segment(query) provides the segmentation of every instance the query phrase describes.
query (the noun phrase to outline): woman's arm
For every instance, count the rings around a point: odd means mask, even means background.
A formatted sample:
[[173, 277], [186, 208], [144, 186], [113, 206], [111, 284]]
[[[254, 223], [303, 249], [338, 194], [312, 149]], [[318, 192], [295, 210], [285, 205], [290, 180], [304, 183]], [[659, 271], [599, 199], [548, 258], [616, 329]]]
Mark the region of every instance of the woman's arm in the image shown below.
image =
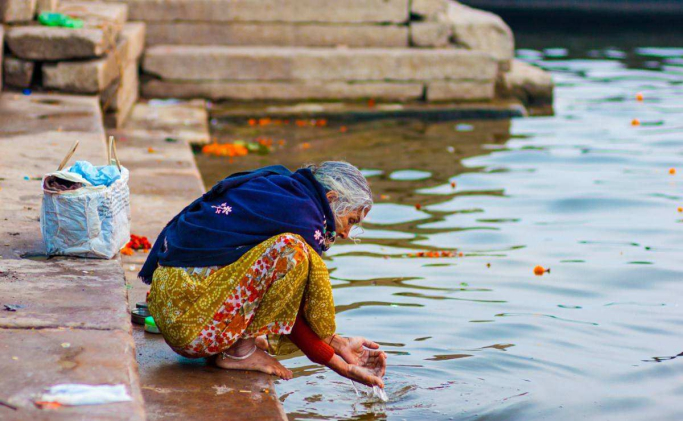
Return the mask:
[[[335, 354], [334, 348], [326, 343], [317, 336], [301, 316], [298, 315], [289, 338], [312, 361], [326, 366], [344, 377], [354, 380], [369, 386], [377, 386], [384, 387], [381, 377], [383, 373], [384, 364], [379, 364], [379, 360], [366, 361], [366, 364], [356, 364], [347, 362], [341, 357]], [[338, 337], [343, 340], [346, 341], [344, 338]], [[381, 375], [377, 374], [381, 371]]]

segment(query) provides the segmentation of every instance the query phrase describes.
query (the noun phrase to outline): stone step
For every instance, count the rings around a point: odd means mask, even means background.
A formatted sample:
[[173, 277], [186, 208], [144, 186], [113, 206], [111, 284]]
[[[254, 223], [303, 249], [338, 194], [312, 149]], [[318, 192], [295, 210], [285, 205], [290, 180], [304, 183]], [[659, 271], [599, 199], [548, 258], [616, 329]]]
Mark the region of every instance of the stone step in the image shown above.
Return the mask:
[[199, 82], [148, 80], [142, 84], [142, 93], [145, 98], [205, 98], [215, 100], [254, 101], [267, 100], [288, 101], [311, 100], [347, 100], [374, 99], [384, 101], [408, 101], [421, 99], [424, 95], [424, 86], [419, 83], [391, 83], [387, 82], [353, 83], [335, 81], [329, 82], [257, 82], [245, 81], [227, 82], [223, 81], [207, 82]]
[[264, 0], [257, 1], [251, 0], [122, 0], [130, 6], [130, 20], [141, 20], [146, 22], [161, 21], [167, 22], [180, 21], [221, 22], [293, 22], [358, 23], [403, 23], [409, 21], [409, 11], [408, 0]]
[[335, 47], [341, 45], [352, 47], [409, 47], [408, 26], [402, 25], [342, 24], [322, 24], [308, 23], [304, 24], [276, 22], [272, 23], [252, 23], [232, 22], [228, 23], [212, 22], [147, 22], [147, 45], [158, 45], [162, 44], [177, 45], [287, 46]]
[[116, 53], [112, 52], [99, 59], [79, 61], [64, 61], [53, 63], [45, 63], [42, 68], [43, 74], [43, 87], [71, 93], [79, 93], [96, 94], [101, 92], [119, 78], [123, 69], [131, 62], [137, 61], [142, 53], [144, 47], [145, 27], [144, 23], [135, 22], [124, 25], [120, 39], [117, 45]]
[[487, 53], [457, 49], [386, 49], [372, 48], [350, 49], [345, 48], [259, 47], [197, 46], [174, 46], [162, 45], [148, 48], [144, 58], [143, 71], [165, 80], [210, 81], [228, 80], [235, 81], [290, 81], [294, 80], [313, 81], [410, 81], [465, 80], [493, 81], [497, 74], [497, 62]]
[[123, 4], [87, 2], [62, 2], [59, 6], [59, 11], [84, 20], [84, 27], [79, 29], [49, 27], [36, 24], [31, 25], [10, 27], [7, 32], [6, 41], [11, 52], [19, 58], [30, 60], [45, 60], [49, 61], [90, 58], [102, 56], [116, 44], [116, 40], [127, 18], [127, 6]]
[[422, 82], [366, 82], [354, 83], [334, 81], [328, 82], [288, 82], [212, 81], [204, 82], [148, 80], [142, 84], [142, 96], [149, 98], [205, 98], [215, 100], [248, 101], [294, 101], [317, 100], [327, 101], [338, 100], [358, 100], [373, 99], [381, 101], [415, 101], [425, 99], [430, 102], [449, 101], [487, 101], [493, 99], [495, 92], [495, 81], [446, 81]]

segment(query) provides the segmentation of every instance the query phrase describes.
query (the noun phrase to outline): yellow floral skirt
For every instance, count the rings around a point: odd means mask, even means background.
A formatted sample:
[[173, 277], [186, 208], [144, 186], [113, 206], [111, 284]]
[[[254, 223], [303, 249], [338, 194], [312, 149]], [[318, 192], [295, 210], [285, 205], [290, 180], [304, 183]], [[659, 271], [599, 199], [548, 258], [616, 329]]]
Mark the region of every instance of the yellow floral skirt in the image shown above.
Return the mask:
[[300, 236], [286, 233], [273, 237], [253, 248], [234, 263], [224, 267], [190, 268], [160, 267], [155, 271], [148, 301], [149, 310], [168, 345], [179, 354], [191, 358], [208, 357], [226, 350], [239, 339], [268, 335], [271, 353], [279, 354], [290, 352], [297, 348], [284, 336], [290, 333], [299, 310], [303, 308], [305, 319], [320, 338], [332, 336], [336, 329], [334, 307], [328, 270], [321, 258]]

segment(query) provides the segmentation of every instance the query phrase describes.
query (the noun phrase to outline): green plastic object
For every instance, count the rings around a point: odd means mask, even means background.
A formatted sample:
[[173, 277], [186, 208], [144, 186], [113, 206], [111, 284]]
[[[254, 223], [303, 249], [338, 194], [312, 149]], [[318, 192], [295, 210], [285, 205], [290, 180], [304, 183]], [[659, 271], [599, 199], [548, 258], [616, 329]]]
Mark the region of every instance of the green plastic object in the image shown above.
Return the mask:
[[41, 12], [38, 17], [38, 21], [43, 25], [53, 27], [62, 27], [76, 29], [83, 27], [83, 20], [74, 18], [62, 13], [52, 12]]
[[145, 328], [144, 328], [146, 332], [155, 333], [160, 333], [160, 332], [152, 316], [149, 316], [145, 318]]

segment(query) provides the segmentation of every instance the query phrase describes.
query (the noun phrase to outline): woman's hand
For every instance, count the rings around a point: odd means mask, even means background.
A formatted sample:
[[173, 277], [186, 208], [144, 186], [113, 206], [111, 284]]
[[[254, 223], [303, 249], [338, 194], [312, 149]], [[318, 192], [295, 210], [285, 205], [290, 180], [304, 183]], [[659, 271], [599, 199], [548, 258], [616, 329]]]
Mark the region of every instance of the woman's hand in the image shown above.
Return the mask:
[[331, 360], [327, 364], [327, 366], [342, 376], [370, 387], [375, 386], [382, 388], [384, 388], [384, 384], [380, 376], [373, 372], [371, 368], [347, 363], [340, 357], [338, 355], [334, 355]]
[[380, 377], [384, 376], [386, 369], [386, 355], [383, 351], [379, 350], [379, 345], [362, 337], [356, 337], [344, 338], [336, 335], [332, 338], [331, 345], [336, 353], [340, 356], [349, 364], [365, 368], [372, 371], [376, 375]]

